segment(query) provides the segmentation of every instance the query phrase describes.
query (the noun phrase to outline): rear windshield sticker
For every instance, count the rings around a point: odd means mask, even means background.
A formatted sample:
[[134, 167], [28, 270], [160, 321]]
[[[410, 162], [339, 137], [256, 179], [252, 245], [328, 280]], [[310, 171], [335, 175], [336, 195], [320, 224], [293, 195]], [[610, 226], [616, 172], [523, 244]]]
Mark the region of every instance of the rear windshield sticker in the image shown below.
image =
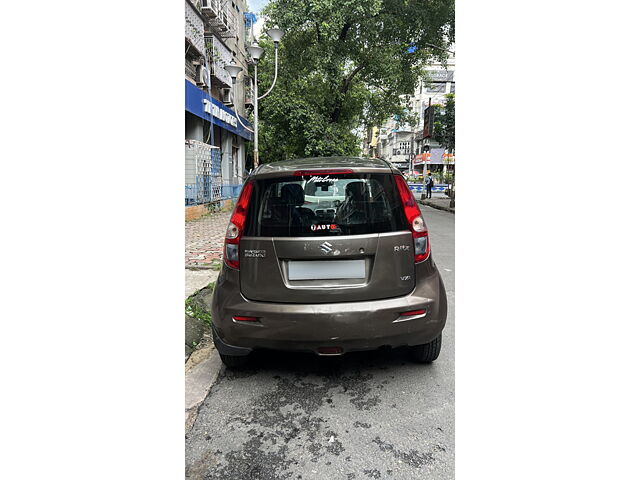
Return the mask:
[[339, 228], [337, 224], [319, 224], [317, 225], [315, 224], [310, 225], [311, 231], [326, 230], [331, 230], [336, 231], [334, 230], [339, 230]]
[[328, 176], [323, 176], [325, 177], [319, 176], [314, 176], [310, 177], [309, 182], [320, 183], [330, 182], [333, 183], [337, 182], [339, 180], [336, 178], [331, 178]]

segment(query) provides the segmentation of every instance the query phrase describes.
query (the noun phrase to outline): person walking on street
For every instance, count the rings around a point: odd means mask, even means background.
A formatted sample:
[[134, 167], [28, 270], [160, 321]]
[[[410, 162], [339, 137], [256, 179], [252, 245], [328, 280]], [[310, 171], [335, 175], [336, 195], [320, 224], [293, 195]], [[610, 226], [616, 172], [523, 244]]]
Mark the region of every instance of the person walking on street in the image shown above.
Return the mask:
[[432, 197], [432, 193], [433, 179], [431, 175], [431, 173], [430, 172], [425, 180], [426, 194], [426, 198], [430, 198]]

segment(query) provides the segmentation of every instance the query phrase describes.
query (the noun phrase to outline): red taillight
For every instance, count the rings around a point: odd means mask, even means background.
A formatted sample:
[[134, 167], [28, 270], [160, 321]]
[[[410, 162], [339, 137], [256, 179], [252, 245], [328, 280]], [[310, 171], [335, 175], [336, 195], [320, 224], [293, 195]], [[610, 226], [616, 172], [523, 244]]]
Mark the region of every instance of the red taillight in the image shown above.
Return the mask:
[[234, 321], [241, 322], [257, 322], [258, 320], [258, 318], [257, 317], [245, 316], [232, 316], [232, 318]]
[[239, 245], [245, 224], [247, 212], [253, 188], [253, 181], [249, 181], [244, 185], [232, 215], [227, 229], [224, 246], [224, 261], [230, 268], [239, 269]]
[[323, 170], [319, 169], [317, 170], [296, 170], [293, 175], [296, 176], [305, 176], [324, 175], [347, 174], [353, 173], [353, 169], [341, 169]]
[[400, 175], [394, 175], [396, 184], [403, 206], [404, 212], [410, 227], [414, 241], [414, 260], [416, 264], [427, 259], [430, 253], [430, 244], [426, 224], [421, 214], [421, 212], [413, 195], [404, 178]]
[[400, 313], [400, 316], [412, 316], [421, 315], [426, 313], [426, 309], [418, 309], [420, 310], [416, 310], [408, 311]]

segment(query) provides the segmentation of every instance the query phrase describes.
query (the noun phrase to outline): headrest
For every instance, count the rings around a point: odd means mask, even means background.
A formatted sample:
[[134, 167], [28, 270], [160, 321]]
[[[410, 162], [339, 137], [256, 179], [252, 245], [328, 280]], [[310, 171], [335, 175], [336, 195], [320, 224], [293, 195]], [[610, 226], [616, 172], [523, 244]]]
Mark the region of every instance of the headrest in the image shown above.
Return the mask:
[[304, 192], [302, 186], [298, 184], [287, 184], [283, 186], [281, 192], [281, 196], [285, 204], [299, 206], [303, 204], [305, 200]]
[[270, 208], [272, 208], [282, 204], [282, 198], [280, 197], [269, 197], [267, 200], [266, 205]]
[[356, 201], [364, 201], [366, 192], [366, 184], [363, 182], [352, 182], [347, 185], [345, 189], [345, 193], [347, 197], [352, 197]]

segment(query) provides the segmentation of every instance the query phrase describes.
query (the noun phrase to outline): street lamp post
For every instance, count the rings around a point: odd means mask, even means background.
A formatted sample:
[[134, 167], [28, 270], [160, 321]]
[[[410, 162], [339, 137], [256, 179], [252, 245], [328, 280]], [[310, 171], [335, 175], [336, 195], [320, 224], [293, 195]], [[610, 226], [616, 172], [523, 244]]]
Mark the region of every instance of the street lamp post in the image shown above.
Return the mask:
[[[255, 40], [247, 50], [253, 60], [254, 64], [253, 101], [254, 105], [254, 123], [253, 127], [254, 145], [254, 169], [259, 165], [258, 134], [258, 101], [268, 95], [274, 87], [277, 80], [278, 68], [278, 51], [279, 43], [285, 32], [277, 27], [267, 30], [267, 33], [274, 43], [275, 55], [275, 72], [273, 82], [268, 91], [261, 96], [258, 96], [257, 67], [258, 63], [264, 52], [264, 49], [260, 47]], [[232, 63], [224, 67], [229, 73], [234, 84], [238, 75], [242, 68]]]

